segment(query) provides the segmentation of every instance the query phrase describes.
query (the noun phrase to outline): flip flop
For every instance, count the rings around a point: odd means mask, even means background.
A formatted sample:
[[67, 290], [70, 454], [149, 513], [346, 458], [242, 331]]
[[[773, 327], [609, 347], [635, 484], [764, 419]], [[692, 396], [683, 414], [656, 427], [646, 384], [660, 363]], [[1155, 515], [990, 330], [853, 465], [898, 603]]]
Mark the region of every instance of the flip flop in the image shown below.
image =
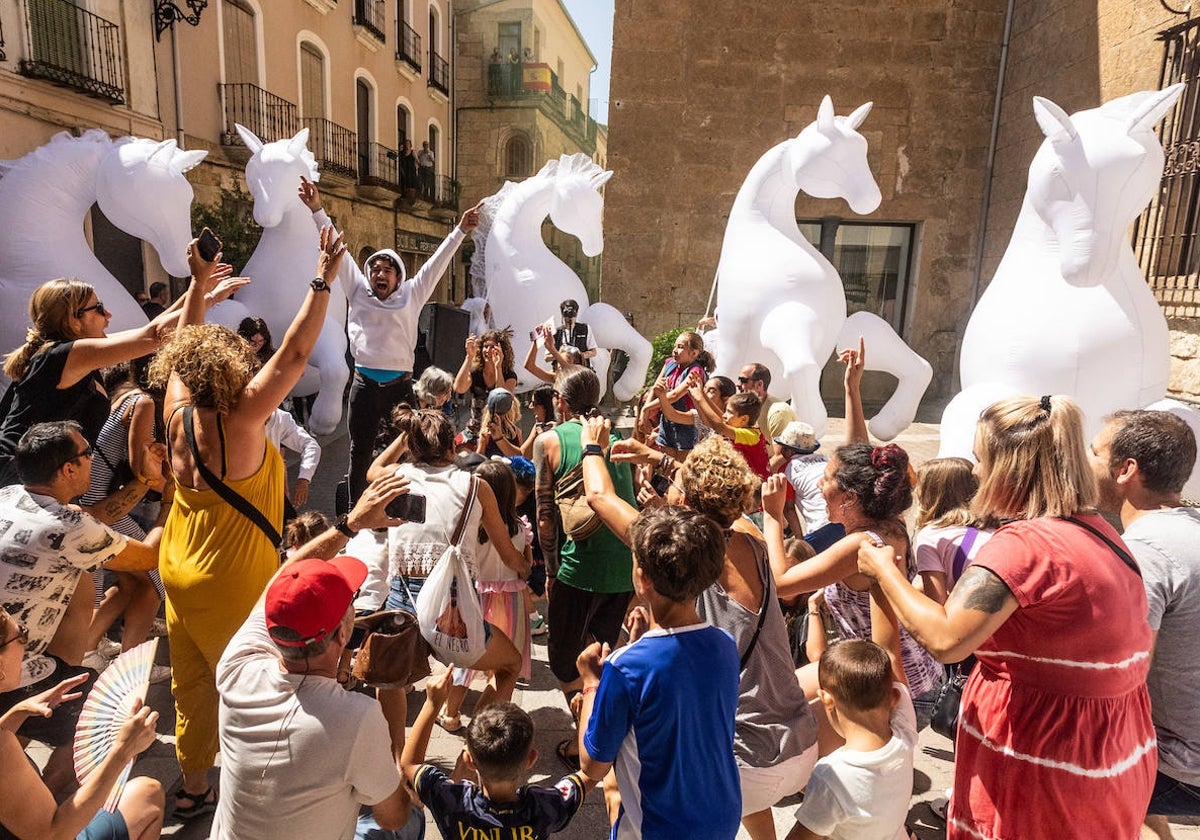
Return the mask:
[[560, 742], [555, 749], [555, 753], [563, 765], [571, 772], [579, 772], [581, 768], [579, 755], [568, 751], [571, 746], [575, 743], [576, 738], [567, 738]]
[[450, 716], [439, 714], [436, 718], [435, 723], [445, 731], [450, 734], [456, 734], [462, 731], [464, 727], [461, 719], [461, 715]]

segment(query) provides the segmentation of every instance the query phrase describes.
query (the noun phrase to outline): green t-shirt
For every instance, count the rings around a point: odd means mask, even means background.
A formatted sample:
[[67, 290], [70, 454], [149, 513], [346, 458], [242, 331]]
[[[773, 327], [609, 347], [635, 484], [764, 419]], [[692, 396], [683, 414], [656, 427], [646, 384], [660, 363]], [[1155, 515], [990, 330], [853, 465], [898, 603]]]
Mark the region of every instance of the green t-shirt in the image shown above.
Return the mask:
[[[584, 540], [578, 541], [568, 538], [560, 551], [560, 566], [557, 579], [580, 590], [598, 593], [632, 592], [632, 559], [630, 549], [604, 525], [596, 533]], [[581, 461], [582, 449], [580, 442], [581, 424], [577, 419], [557, 425], [553, 430], [559, 439], [559, 463], [555, 473], [556, 482]], [[607, 466], [617, 494], [630, 504], [637, 507], [630, 465], [608, 462]], [[620, 441], [621, 436], [613, 432], [610, 441]]]

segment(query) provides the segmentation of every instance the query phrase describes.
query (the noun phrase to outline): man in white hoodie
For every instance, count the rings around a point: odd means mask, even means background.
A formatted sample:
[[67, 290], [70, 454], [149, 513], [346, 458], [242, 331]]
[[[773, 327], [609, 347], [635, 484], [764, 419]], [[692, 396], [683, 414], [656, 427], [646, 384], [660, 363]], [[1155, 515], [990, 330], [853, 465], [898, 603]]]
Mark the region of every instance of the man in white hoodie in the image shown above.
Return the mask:
[[[366, 259], [360, 272], [349, 259], [343, 262], [340, 288], [347, 296], [347, 331], [354, 364], [354, 376], [349, 399], [348, 428], [350, 439], [349, 468], [349, 488], [351, 504], [367, 486], [366, 472], [373, 458], [374, 446], [381, 424], [401, 401], [417, 406], [412, 389], [412, 370], [420, 313], [466, 235], [478, 226], [480, 204], [465, 211], [460, 222], [412, 278], [407, 278], [402, 260], [390, 247], [375, 252]], [[318, 230], [331, 223], [323, 209], [316, 185], [301, 177], [300, 199], [313, 213]]]

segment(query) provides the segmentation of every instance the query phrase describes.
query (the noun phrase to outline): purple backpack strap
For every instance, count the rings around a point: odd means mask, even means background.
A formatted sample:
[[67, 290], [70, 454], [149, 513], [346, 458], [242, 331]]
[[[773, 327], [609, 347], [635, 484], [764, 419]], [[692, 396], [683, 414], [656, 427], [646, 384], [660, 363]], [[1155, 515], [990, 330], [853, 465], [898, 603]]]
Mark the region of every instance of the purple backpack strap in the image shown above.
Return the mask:
[[979, 533], [979, 529], [972, 527], [968, 527], [962, 539], [957, 547], [952, 567], [955, 582], [959, 579], [966, 564], [975, 540]]

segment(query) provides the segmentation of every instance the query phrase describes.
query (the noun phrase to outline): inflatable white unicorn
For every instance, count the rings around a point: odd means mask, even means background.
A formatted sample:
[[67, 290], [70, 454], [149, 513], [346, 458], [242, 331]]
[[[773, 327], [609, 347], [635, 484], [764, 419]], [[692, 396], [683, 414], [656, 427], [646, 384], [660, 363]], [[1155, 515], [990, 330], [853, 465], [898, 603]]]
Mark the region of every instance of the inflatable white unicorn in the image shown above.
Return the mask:
[[[1182, 94], [1182, 83], [1161, 90], [1138, 92], [1069, 116], [1052, 101], [1035, 96], [1032, 109], [1045, 138], [1030, 166], [1027, 191], [1009, 245], [988, 288], [973, 311], [962, 342], [960, 370], [963, 389], [946, 408], [942, 418], [940, 455], [971, 457], [976, 424], [982, 409], [1005, 396], [1059, 394], [1071, 396], [1083, 409], [1088, 437], [1098, 431], [1105, 415], [1119, 409], [1160, 408], [1178, 413], [1200, 431], [1200, 418], [1193, 409], [1164, 398], [1169, 376], [1169, 335], [1166, 320], [1136, 262], [1128, 234], [1129, 226], [1156, 193], [1165, 157], [1154, 128]], [[1185, 493], [1195, 499], [1200, 486], [1195, 474]]]
[[186, 249], [190, 240], [190, 208], [194, 191], [183, 174], [206, 157], [204, 151], [180, 151], [174, 140], [160, 141], [128, 137], [113, 141], [103, 130], [91, 129], [78, 138], [61, 132], [44, 145], [17, 160], [0, 162], [0, 297], [6, 303], [0, 321], [0, 349], [5, 352], [24, 342], [28, 319], [28, 300], [35, 289], [45, 281], [59, 277], [76, 277], [90, 283], [112, 316], [110, 332], [146, 324], [146, 317], [129, 291], [100, 263], [84, 236], [84, 219], [95, 203], [117, 228], [152, 244], [170, 275], [187, 277]]
[[821, 101], [816, 121], [763, 155], [751, 170], [738, 193], [729, 217], [718, 268], [717, 309], [720, 321], [716, 340], [718, 372], [734, 377], [748, 363], [762, 363], [772, 370], [772, 394], [790, 398], [797, 415], [822, 435], [828, 415], [818, 389], [822, 367], [835, 348], [856, 347], [860, 336], [865, 339], [869, 369], [889, 372], [899, 380], [894, 394], [870, 422], [870, 432], [880, 439], [891, 440], [911, 423], [932, 374], [932, 367], [903, 342], [888, 323], [872, 313], [858, 312], [847, 318], [843, 283], [831, 263], [801, 234], [796, 221], [795, 202], [799, 190], [818, 198], [844, 198], [856, 214], [873, 213], [882, 197], [867, 164], [867, 142], [856, 130], [870, 111], [871, 103], [862, 105], [847, 117], [836, 116], [829, 96]]
[[[594, 256], [603, 249], [602, 217], [604, 201], [599, 191], [612, 175], [580, 153], [547, 162], [537, 174], [519, 183], [510, 182], [486, 201], [480, 229], [476, 231], [476, 265], [483, 265], [486, 289], [480, 288], [479, 273], [473, 266], [477, 296], [487, 298], [492, 326], [511, 329], [515, 358], [524, 359], [533, 329], [559, 310], [561, 301], [574, 298], [580, 305], [578, 320], [588, 325], [601, 350], [592, 361], [602, 384], [606, 382], [609, 349], [622, 349], [631, 359], [612, 390], [619, 401], [630, 400], [642, 386], [652, 355], [652, 345], [634, 329], [617, 309], [605, 303], [589, 303], [584, 285], [575, 273], [550, 251], [542, 239], [541, 224], [548, 214], [558, 228], [579, 238], [585, 255]], [[528, 390], [542, 383], [520, 370], [518, 390]]]
[[[308, 128], [304, 128], [292, 138], [266, 143], [240, 124], [235, 127], [252, 155], [246, 166], [246, 182], [254, 201], [254, 220], [265, 229], [254, 253], [240, 272], [253, 281], [237, 293], [236, 299], [219, 304], [210, 311], [209, 320], [234, 329], [247, 314], [264, 318], [276, 342], [280, 341], [306, 297], [319, 252], [318, 231], [314, 228], [313, 215], [296, 194], [302, 176], [316, 183], [319, 177], [314, 156], [307, 148]], [[346, 363], [346, 296], [336, 293], [331, 296], [327, 318], [309, 360], [309, 369], [292, 393], [297, 396], [317, 393], [309, 423], [310, 431], [319, 435], [332, 433], [341, 419], [342, 399], [350, 371]], [[343, 260], [343, 272], [347, 263], [354, 265], [350, 258]]]

